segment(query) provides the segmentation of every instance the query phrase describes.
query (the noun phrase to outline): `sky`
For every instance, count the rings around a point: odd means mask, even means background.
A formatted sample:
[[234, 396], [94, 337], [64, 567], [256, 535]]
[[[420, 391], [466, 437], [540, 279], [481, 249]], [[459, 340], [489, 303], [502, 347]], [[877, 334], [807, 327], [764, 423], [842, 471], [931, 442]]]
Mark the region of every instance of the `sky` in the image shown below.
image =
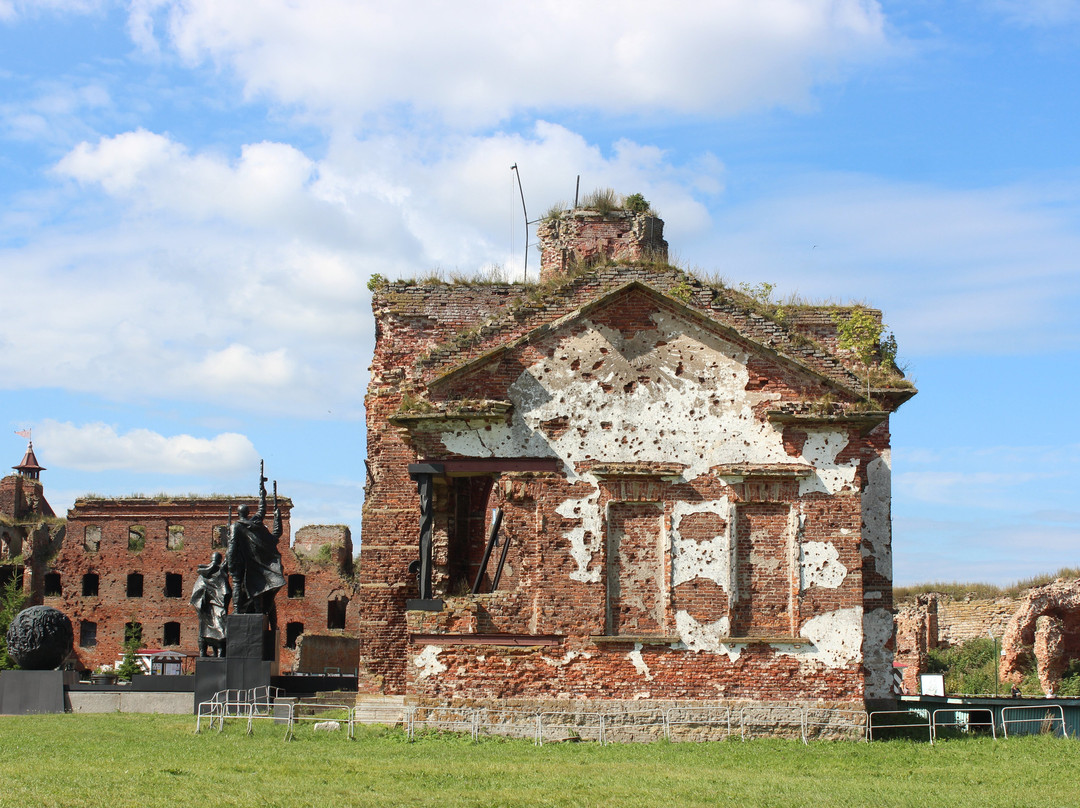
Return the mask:
[[728, 0], [659, 4], [639, 0], [373, 3], [360, 0], [0, 0], [0, 429], [4, 466], [19, 462], [26, 444], [14, 431], [31, 427], [48, 499], [61, 514], [81, 495], [255, 493], [259, 458], [294, 505], [293, 529], [308, 523], [348, 523], [359, 542], [365, 448], [363, 401], [374, 337], [368, 278], [473, 275], [518, 280], [540, 263], [510, 166], [517, 164], [530, 219], [573, 199], [576, 186], [642, 193], [662, 215], [674, 262], [739, 283], [775, 283], [777, 296], [880, 307], [920, 393], [892, 416], [895, 583], [959, 580], [1003, 583], [1080, 564], [1080, 439], [1075, 412], [1080, 395], [1080, 92], [1080, 0]]

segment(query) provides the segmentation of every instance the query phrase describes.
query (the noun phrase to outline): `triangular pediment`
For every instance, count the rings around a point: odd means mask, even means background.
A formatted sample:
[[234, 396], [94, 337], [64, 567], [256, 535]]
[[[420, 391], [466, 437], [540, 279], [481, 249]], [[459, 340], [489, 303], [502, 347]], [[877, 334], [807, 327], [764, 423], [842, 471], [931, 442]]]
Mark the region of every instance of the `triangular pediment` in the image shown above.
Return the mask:
[[[662, 381], [664, 376], [681, 372], [679, 354], [669, 349], [670, 369], [655, 354], [678, 339], [713, 345], [714, 349], [748, 363], [752, 357], [785, 369], [785, 376], [857, 398], [860, 393], [858, 380], [839, 363], [816, 348], [807, 350], [777, 325], [770, 330], [770, 345], [635, 279], [619, 286], [558, 317], [537, 326], [438, 374], [427, 386], [436, 399], [444, 394], [473, 397], [470, 383], [499, 376], [509, 381], [513, 368], [522, 369], [531, 362], [527, 356], [555, 349], [555, 345], [567, 343], [566, 349], [578, 352], [577, 361], [588, 364], [579, 371], [586, 376], [597, 369], [591, 365], [602, 361], [613, 384], [629, 385], [636, 379]], [[686, 349], [691, 355], [695, 352], [688, 344]]]

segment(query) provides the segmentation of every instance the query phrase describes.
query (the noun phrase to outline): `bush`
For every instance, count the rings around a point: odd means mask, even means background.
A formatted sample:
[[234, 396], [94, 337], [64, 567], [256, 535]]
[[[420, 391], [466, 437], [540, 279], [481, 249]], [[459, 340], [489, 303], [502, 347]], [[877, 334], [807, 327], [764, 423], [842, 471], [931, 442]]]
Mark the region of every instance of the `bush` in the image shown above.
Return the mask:
[[995, 690], [996, 669], [995, 664], [996, 644], [991, 638], [975, 638], [962, 645], [945, 649], [933, 649], [929, 651], [927, 673], [944, 673], [946, 692], [952, 694], [992, 694]]
[[12, 621], [24, 607], [26, 598], [22, 590], [22, 583], [19, 575], [12, 575], [0, 591], [0, 670], [13, 669], [18, 667], [8, 654], [6, 637], [8, 629]]

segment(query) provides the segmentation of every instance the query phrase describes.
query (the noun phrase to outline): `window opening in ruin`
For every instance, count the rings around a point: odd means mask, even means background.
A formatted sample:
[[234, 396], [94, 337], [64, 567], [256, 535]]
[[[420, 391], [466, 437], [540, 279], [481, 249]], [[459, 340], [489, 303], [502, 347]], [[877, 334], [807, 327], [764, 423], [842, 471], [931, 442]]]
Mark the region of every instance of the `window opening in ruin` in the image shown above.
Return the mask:
[[0, 537], [0, 558], [7, 560], [15, 558], [21, 555], [22, 551], [22, 544], [21, 537], [17, 535], [13, 536], [5, 531]]
[[184, 538], [184, 526], [180, 525], [171, 525], [168, 527], [166, 541], [168, 550], [173, 551], [178, 551], [183, 548]]
[[217, 549], [222, 549], [227, 545], [228, 537], [228, 529], [227, 525], [217, 525], [213, 527], [211, 543], [212, 548]]
[[132, 552], [141, 552], [145, 545], [145, 538], [146, 534], [145, 527], [140, 525], [130, 525], [128, 533], [128, 549]]
[[295, 649], [299, 638], [304, 633], [304, 624], [301, 622], [289, 622], [286, 626], [286, 633], [285, 644], [287, 648]]
[[97, 646], [97, 623], [93, 621], [81, 621], [80, 628], [79, 645], [83, 648], [92, 648]]
[[179, 598], [183, 596], [182, 574], [176, 573], [166, 573], [165, 578], [165, 588], [164, 592], [166, 598]]
[[166, 646], [174, 646], [180, 644], [181, 630], [181, 625], [179, 622], [172, 621], [164, 623], [163, 634], [162, 643]]
[[791, 598], [793, 587], [789, 527], [789, 506], [781, 503], [751, 502], [738, 505], [735, 535], [736, 543], [736, 590], [738, 594], [732, 610], [731, 632], [733, 636], [789, 636], [793, 634]]
[[61, 577], [59, 573], [53, 572], [47, 572], [44, 577], [44, 596], [49, 597], [58, 597], [62, 595], [61, 582]]
[[101, 538], [101, 530], [100, 526], [94, 525], [87, 525], [84, 529], [84, 537], [83, 544], [85, 552], [96, 552], [99, 550]]
[[143, 576], [139, 573], [130, 573], [127, 577], [126, 596], [130, 598], [139, 598], [143, 597]]
[[349, 599], [342, 594], [335, 597], [333, 596], [328, 600], [327, 609], [327, 629], [332, 630], [343, 630], [346, 626], [346, 616]]
[[306, 578], [304, 574], [293, 574], [288, 576], [288, 581], [287, 596], [290, 598], [301, 598], [305, 597]]
[[82, 595], [85, 597], [93, 597], [98, 595], [99, 591], [99, 576], [95, 573], [85, 573], [82, 578]]
[[[448, 516], [446, 529], [447, 543], [447, 595], [464, 595], [470, 593], [480, 570], [487, 540], [488, 499], [495, 478], [490, 476], [453, 478], [450, 492], [452, 509]], [[482, 578], [479, 592], [491, 592], [491, 579], [494, 573], [495, 563], [491, 563], [490, 568]]]
[[636, 635], [656, 635], [663, 631], [666, 606], [664, 595], [663, 510], [656, 502], [613, 502], [608, 508], [607, 561], [606, 633], [613, 636]]

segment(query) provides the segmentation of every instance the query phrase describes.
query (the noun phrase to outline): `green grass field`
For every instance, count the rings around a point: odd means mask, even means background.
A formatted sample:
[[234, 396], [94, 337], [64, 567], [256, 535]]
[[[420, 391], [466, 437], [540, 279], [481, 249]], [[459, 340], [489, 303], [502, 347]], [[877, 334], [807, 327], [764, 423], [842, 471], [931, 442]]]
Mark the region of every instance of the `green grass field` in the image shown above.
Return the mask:
[[243, 722], [197, 736], [190, 717], [110, 714], [0, 717], [0, 806], [93, 806], [99, 808], [210, 806], [565, 806], [843, 806], [1063, 806], [1080, 804], [1080, 743], [1045, 736], [1001, 741], [966, 739], [930, 744], [905, 742], [818, 742], [807, 747], [796, 741], [764, 740], [693, 744], [660, 743], [601, 746], [588, 743], [549, 744], [537, 749], [528, 741], [483, 740], [477, 744], [455, 736], [423, 737], [410, 744], [400, 730], [361, 727], [352, 743], [341, 733], [316, 735], [304, 727], [293, 742], [283, 742], [284, 728], [259, 723], [254, 736], [245, 736]]

